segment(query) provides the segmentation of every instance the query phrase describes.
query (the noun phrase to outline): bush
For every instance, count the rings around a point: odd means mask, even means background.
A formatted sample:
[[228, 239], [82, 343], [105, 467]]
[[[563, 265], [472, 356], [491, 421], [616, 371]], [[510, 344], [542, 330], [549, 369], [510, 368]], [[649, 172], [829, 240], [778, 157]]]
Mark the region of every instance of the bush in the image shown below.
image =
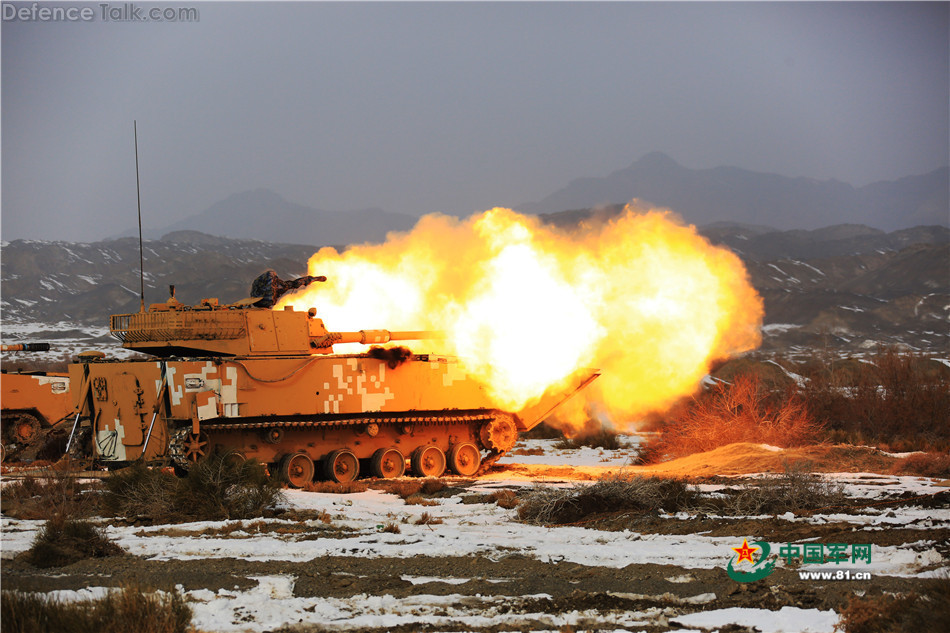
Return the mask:
[[892, 349], [887, 349], [871, 357], [870, 362], [838, 361], [810, 364], [801, 370], [808, 380], [801, 389], [801, 394], [812, 416], [821, 421], [829, 428], [863, 440], [894, 447], [932, 449], [950, 447], [950, 425], [946, 424], [950, 411], [950, 371], [944, 366], [920, 354], [902, 353]]
[[236, 460], [228, 453], [212, 455], [194, 465], [179, 485], [176, 496], [176, 504], [197, 514], [192, 520], [244, 519], [264, 516], [267, 511], [275, 509], [276, 505], [283, 500], [280, 484], [269, 476], [265, 467], [255, 460]]
[[750, 375], [738, 375], [732, 383], [718, 383], [711, 389], [676, 407], [671, 413], [656, 436], [647, 444], [642, 454], [646, 458], [656, 460], [668, 456], [676, 457], [706, 451], [737, 442], [763, 443], [781, 447], [800, 446], [816, 442], [820, 438], [821, 428], [809, 414], [803, 401], [791, 391], [780, 396], [765, 389], [757, 377]]
[[146, 593], [137, 588], [128, 587], [121, 590], [111, 591], [101, 599], [72, 602], [59, 601], [44, 594], [3, 591], [0, 600], [0, 615], [5, 633], [187, 633], [193, 613], [176, 590], [168, 593]]
[[22, 519], [30, 519], [83, 518], [92, 516], [98, 512], [100, 483], [83, 481], [68, 472], [46, 468], [40, 476], [30, 475], [17, 480], [4, 487], [0, 506], [5, 514]]
[[950, 577], [946, 577], [920, 580], [919, 590], [903, 596], [881, 595], [851, 598], [841, 614], [841, 620], [835, 629], [850, 633], [885, 633], [902, 632], [915, 633], [925, 631], [943, 631], [950, 620]]
[[235, 460], [230, 453], [213, 454], [192, 467], [186, 478], [177, 478], [172, 474], [137, 463], [130, 467], [117, 472], [105, 481], [107, 490], [103, 502], [104, 508], [115, 516], [121, 516], [134, 520], [162, 521], [175, 520], [193, 521], [202, 520], [246, 519], [264, 516], [269, 511], [273, 511], [283, 498], [279, 483], [268, 476], [265, 468], [255, 460]]
[[693, 507], [698, 499], [698, 492], [680, 480], [655, 478], [618, 476], [603, 479], [592, 484], [576, 484], [568, 488], [537, 487], [521, 495], [521, 502], [517, 505], [519, 519], [527, 523], [542, 524], [560, 524], [577, 522], [591, 515], [630, 510], [653, 511], [663, 510], [673, 512]]
[[106, 490], [102, 500], [103, 511], [112, 516], [118, 516], [133, 520], [141, 519], [150, 520], [161, 518], [173, 518], [178, 511], [175, 506], [175, 495], [178, 485], [178, 479], [173, 474], [150, 468], [142, 462], [135, 462], [132, 466], [112, 473], [104, 482]]
[[781, 514], [787, 512], [799, 514], [844, 504], [847, 500], [841, 485], [824, 482], [820, 477], [801, 470], [787, 467], [782, 475], [767, 476], [757, 482], [744, 485], [733, 497], [712, 502], [722, 514], [740, 515]]
[[57, 518], [48, 520], [38, 533], [31, 548], [24, 555], [25, 561], [39, 568], [61, 567], [88, 558], [99, 558], [125, 554], [124, 550], [109, 539], [103, 530], [88, 521]]

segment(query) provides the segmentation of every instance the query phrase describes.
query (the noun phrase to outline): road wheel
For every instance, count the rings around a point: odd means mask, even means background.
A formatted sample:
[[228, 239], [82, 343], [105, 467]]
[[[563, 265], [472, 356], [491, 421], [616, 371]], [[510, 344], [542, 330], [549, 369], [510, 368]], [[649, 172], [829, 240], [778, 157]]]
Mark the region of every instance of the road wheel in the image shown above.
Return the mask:
[[353, 481], [359, 476], [359, 461], [353, 453], [347, 449], [339, 449], [333, 451], [324, 458], [324, 474], [326, 478], [332, 481], [343, 483]]
[[383, 448], [378, 450], [373, 454], [371, 462], [371, 472], [374, 477], [383, 478], [395, 478], [400, 477], [404, 474], [405, 468], [405, 457], [401, 452], [393, 448]]
[[312, 460], [306, 453], [300, 452], [286, 455], [281, 461], [279, 471], [280, 478], [294, 488], [300, 488], [313, 481], [315, 468]]
[[413, 453], [411, 459], [411, 465], [412, 473], [421, 477], [439, 477], [444, 473], [446, 465], [446, 457], [443, 451], [438, 447], [434, 445], [418, 447]]
[[450, 469], [457, 474], [463, 476], [472, 476], [477, 472], [481, 462], [481, 455], [479, 450], [473, 443], [462, 443], [453, 445], [448, 455], [448, 464]]

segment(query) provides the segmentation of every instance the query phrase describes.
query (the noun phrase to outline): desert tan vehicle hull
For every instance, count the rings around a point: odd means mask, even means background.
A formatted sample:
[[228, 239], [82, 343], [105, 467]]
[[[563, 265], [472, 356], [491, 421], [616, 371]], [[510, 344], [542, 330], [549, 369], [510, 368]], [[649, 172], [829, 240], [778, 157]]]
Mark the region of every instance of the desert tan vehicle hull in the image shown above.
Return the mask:
[[70, 379], [82, 387], [74, 392], [80, 421], [76, 431], [89, 437], [94, 458], [103, 463], [123, 463], [138, 459], [171, 461], [183, 469], [213, 451], [230, 451], [240, 458], [254, 458], [269, 465], [293, 486], [302, 486], [316, 477], [347, 482], [362, 472], [379, 477], [401, 476], [407, 465], [414, 475], [439, 476], [446, 469], [462, 475], [474, 475], [485, 460], [496, 459], [513, 445], [519, 432], [533, 427], [566, 398], [596, 377], [593, 371], [577, 377], [574, 383], [519, 412], [498, 411], [481, 386], [467, 376], [455, 359], [430, 355], [414, 355], [395, 363], [365, 355], [318, 355], [82, 362], [70, 366]]

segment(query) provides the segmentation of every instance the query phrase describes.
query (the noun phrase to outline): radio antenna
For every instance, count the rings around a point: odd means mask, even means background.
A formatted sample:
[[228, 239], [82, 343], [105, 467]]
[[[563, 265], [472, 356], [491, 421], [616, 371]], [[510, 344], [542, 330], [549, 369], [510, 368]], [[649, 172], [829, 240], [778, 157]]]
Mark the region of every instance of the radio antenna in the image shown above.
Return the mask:
[[137, 202], [140, 260], [140, 295], [141, 301], [140, 308], [140, 312], [145, 312], [144, 282], [144, 254], [142, 232], [141, 197], [140, 196], [139, 170], [139, 166], [137, 144], [137, 122], [133, 120], [135, 156], [136, 176]]

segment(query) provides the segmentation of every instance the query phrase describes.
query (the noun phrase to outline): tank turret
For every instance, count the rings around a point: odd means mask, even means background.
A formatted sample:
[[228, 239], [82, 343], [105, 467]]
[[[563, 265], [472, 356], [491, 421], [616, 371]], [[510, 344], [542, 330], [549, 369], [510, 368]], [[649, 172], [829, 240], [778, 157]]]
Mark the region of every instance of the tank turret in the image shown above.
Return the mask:
[[399, 341], [437, 338], [439, 333], [430, 331], [407, 331], [369, 330], [329, 332], [313, 307], [306, 312], [294, 310], [289, 306], [282, 311], [261, 306], [255, 296], [231, 304], [221, 305], [216, 298], [205, 299], [195, 306], [187, 306], [176, 299], [173, 292], [166, 303], [152, 304], [147, 312], [113, 315], [110, 324], [110, 333], [122, 342], [123, 347], [161, 357], [184, 356], [212, 357], [219, 356], [291, 356], [305, 354], [330, 354], [334, 344], [359, 343], [368, 345]]

